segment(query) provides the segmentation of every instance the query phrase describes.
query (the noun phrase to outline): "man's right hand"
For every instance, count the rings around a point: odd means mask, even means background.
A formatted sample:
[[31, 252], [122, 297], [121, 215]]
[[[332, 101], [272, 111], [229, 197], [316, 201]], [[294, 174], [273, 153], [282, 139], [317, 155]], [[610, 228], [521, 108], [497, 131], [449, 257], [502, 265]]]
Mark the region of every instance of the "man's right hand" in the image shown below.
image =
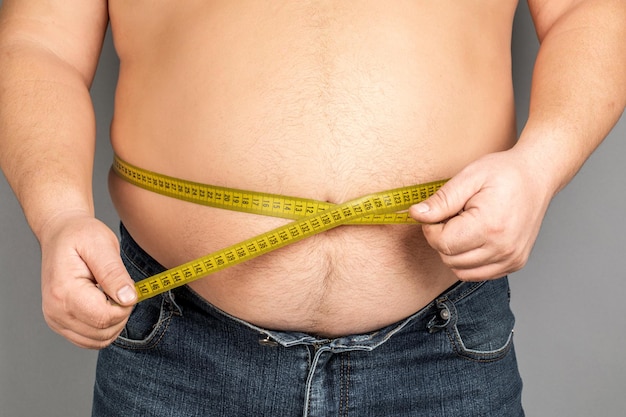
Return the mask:
[[39, 237], [42, 253], [42, 306], [45, 319], [50, 327], [76, 345], [84, 348], [97, 349], [105, 347], [114, 341], [123, 329], [137, 299], [134, 283], [128, 274], [120, 258], [118, 240], [114, 233], [103, 223], [84, 212], [61, 214], [47, 222]]

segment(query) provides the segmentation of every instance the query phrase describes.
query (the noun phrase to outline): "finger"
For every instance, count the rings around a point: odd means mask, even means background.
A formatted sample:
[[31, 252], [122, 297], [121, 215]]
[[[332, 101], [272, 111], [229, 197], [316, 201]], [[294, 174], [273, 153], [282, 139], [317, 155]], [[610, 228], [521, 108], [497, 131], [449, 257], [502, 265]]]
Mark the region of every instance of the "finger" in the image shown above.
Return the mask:
[[85, 335], [70, 329], [64, 329], [58, 332], [61, 336], [65, 338], [75, 345], [82, 348], [87, 349], [102, 349], [112, 344], [121, 332], [121, 328], [118, 332], [112, 334], [108, 337], [90, 337], [89, 335]]
[[487, 264], [478, 266], [479, 267], [465, 269], [451, 268], [452, 272], [462, 281], [482, 281], [500, 278], [518, 270], [516, 269], [511, 269], [502, 264], [496, 262], [496, 263]]
[[121, 333], [125, 326], [126, 320], [114, 326], [105, 329], [95, 328], [79, 321], [68, 323], [67, 327], [52, 328], [57, 332], [63, 335], [70, 334], [75, 338], [79, 335], [81, 339], [93, 341], [95, 343], [110, 343]]
[[82, 291], [81, 297], [73, 297], [67, 301], [70, 313], [78, 320], [94, 328], [101, 329], [105, 329], [118, 324], [126, 320], [132, 310], [132, 306], [123, 306], [112, 302], [95, 286], [76, 289]]
[[501, 255], [485, 248], [479, 248], [459, 254], [451, 255], [440, 253], [440, 256], [444, 264], [454, 270], [469, 270], [478, 268], [487, 265], [501, 263], [503, 260]]
[[137, 294], [134, 286], [134, 282], [127, 272], [119, 255], [119, 245], [116, 239], [109, 239], [99, 236], [97, 240], [81, 251], [81, 255], [84, 261], [89, 267], [98, 284], [107, 295], [118, 304], [122, 306], [132, 306], [137, 300]]
[[442, 222], [454, 216], [463, 210], [468, 200], [480, 191], [480, 183], [472, 176], [457, 175], [450, 180], [439, 189], [435, 194], [424, 201], [410, 207], [409, 214], [416, 220], [421, 223], [432, 224]]
[[476, 220], [476, 209], [471, 209], [453, 217], [444, 223], [428, 224], [421, 225], [425, 237], [431, 246], [443, 255], [451, 256], [465, 253], [483, 247], [487, 242], [483, 227], [481, 223]]
[[87, 347], [91, 349], [98, 349], [111, 343], [118, 337], [126, 325], [127, 319], [121, 321], [104, 328], [103, 326], [97, 327], [73, 317], [69, 317], [65, 316], [63, 320], [55, 320], [48, 317], [46, 320], [50, 328], [69, 340], [73, 343], [82, 347]]
[[450, 256], [439, 253], [443, 263], [449, 267], [457, 276], [460, 280], [482, 280], [498, 278], [516, 271], [523, 268], [527, 258], [523, 253], [517, 254], [511, 253], [495, 247], [489, 247], [485, 246], [477, 249], [460, 254]]
[[94, 283], [90, 272], [86, 271], [87, 276], [75, 280], [72, 285], [58, 286], [49, 291], [43, 291], [42, 309], [44, 317], [49, 326], [58, 333], [63, 335], [69, 332], [73, 335], [79, 335], [85, 339], [76, 344], [85, 344], [88, 339], [99, 343], [104, 341], [108, 343], [121, 332], [128, 319], [133, 307], [126, 307], [111, 303], [106, 296]]

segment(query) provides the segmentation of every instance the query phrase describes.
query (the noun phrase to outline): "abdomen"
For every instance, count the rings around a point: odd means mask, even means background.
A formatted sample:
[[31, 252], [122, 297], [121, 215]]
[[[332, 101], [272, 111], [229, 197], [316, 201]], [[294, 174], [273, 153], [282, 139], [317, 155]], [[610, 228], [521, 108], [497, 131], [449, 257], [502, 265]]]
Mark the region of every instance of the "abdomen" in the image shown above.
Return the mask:
[[[116, 152], [130, 163], [168, 175], [211, 184], [318, 199], [339, 203], [372, 192], [450, 177], [470, 161], [486, 153], [508, 148], [514, 140], [513, 97], [510, 76], [510, 34], [501, 32], [498, 42], [484, 45], [482, 33], [507, 27], [465, 7], [408, 2], [404, 11], [376, 1], [358, 8], [335, 2], [286, 2], [272, 11], [254, 2], [241, 11], [235, 2], [200, 2], [181, 7], [178, 2], [164, 2], [141, 27], [112, 4], [112, 24], [122, 63], [111, 139]], [[331, 333], [373, 329], [416, 311], [455, 280], [424, 241], [418, 226], [352, 227], [331, 231], [194, 284], [203, 295], [226, 311], [265, 326]], [[271, 229], [285, 221], [201, 207], [145, 192], [114, 178], [111, 187], [113, 199], [123, 221], [135, 239], [168, 268]], [[387, 311], [382, 316], [363, 320], [374, 307]], [[500, 18], [512, 19], [511, 5], [504, 5]], [[159, 36], [163, 24], [167, 25], [168, 38]], [[141, 2], [124, 7], [139, 9]]]

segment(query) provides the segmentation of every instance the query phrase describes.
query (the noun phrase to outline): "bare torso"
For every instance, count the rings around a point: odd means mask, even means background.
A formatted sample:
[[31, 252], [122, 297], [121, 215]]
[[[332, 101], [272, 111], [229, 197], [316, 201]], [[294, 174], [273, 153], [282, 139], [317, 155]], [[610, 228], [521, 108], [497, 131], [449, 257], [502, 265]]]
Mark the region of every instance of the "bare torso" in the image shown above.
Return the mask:
[[[112, 134], [113, 149], [126, 161], [160, 173], [209, 184], [318, 199], [338, 203], [372, 192], [450, 177], [480, 155], [509, 148], [516, 139], [510, 61], [510, 34], [516, 1], [482, 0], [464, 2], [444, 1], [259, 1], [241, 2], [206, 0], [108, 1], [114, 38], [121, 64]], [[423, 239], [419, 225], [399, 226], [345, 226], [311, 238], [195, 282], [190, 285], [211, 303], [238, 317], [267, 328], [335, 335], [368, 332], [413, 314], [457, 280]], [[203, 207], [150, 193], [111, 177], [111, 193], [121, 218], [140, 246], [169, 268], [285, 224], [284, 220]]]

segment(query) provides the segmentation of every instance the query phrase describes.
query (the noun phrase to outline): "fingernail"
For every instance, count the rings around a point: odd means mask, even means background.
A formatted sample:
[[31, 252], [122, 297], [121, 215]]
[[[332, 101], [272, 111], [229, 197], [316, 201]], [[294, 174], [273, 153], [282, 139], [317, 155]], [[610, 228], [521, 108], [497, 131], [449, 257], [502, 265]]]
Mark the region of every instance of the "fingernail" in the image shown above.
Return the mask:
[[127, 285], [123, 287], [117, 292], [117, 294], [118, 300], [123, 304], [127, 304], [133, 302], [136, 298], [136, 292], [132, 286], [128, 285]]
[[420, 213], [425, 213], [429, 211], [430, 209], [430, 207], [425, 203], [418, 203], [418, 204], [414, 206], [415, 211], [419, 212]]

